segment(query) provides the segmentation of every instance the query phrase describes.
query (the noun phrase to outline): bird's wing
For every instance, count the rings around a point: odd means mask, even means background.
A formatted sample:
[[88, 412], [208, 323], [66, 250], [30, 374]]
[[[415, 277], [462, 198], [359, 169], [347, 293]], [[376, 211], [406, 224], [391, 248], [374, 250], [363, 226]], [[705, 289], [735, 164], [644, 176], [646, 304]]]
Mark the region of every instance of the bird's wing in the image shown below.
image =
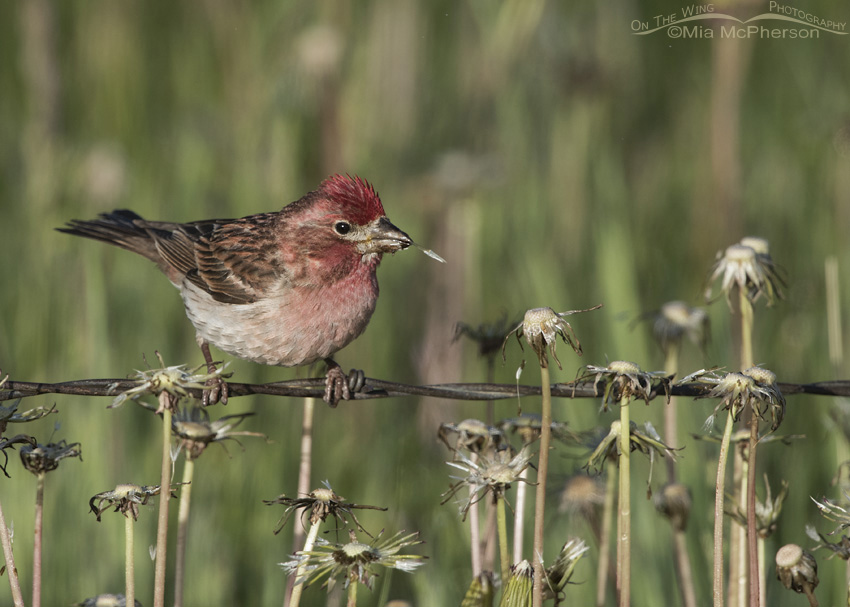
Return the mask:
[[280, 264], [276, 263], [277, 248], [274, 243], [273, 214], [263, 214], [237, 220], [196, 222], [176, 225], [172, 231], [159, 232], [155, 237], [159, 252], [165, 262], [185, 275], [188, 280], [211, 295], [216, 301], [234, 304], [246, 304], [256, 302], [280, 277]]

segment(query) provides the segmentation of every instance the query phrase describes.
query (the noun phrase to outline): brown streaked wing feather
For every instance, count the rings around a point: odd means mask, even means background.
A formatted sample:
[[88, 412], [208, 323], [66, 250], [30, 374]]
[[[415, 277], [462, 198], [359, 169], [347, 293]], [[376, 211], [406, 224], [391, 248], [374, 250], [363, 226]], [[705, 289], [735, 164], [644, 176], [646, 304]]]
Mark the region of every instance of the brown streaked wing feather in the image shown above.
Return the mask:
[[193, 240], [194, 268], [186, 274], [188, 279], [211, 295], [215, 300], [227, 303], [245, 304], [255, 302], [280, 278], [279, 265], [275, 263], [277, 248], [274, 243], [274, 214], [263, 214], [224, 223], [211, 224], [206, 221], [187, 225], [182, 234]]
[[176, 269], [182, 274], [189, 276], [197, 271], [197, 265], [195, 257], [196, 240], [182, 229], [182, 226], [176, 225], [173, 231], [166, 231], [158, 229], [156, 231], [150, 230], [158, 252], [165, 264]]

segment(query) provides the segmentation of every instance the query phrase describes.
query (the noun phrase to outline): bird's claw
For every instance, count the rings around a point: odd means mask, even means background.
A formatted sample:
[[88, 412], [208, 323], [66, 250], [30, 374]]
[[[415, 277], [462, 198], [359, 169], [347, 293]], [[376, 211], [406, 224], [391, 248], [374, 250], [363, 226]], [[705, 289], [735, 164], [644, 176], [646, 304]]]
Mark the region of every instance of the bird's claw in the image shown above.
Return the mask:
[[323, 399], [330, 407], [336, 407], [340, 400], [350, 400], [353, 393], [359, 392], [365, 385], [365, 375], [363, 371], [358, 369], [352, 369], [347, 377], [341, 367], [333, 361], [327, 361], [328, 367], [325, 390]]

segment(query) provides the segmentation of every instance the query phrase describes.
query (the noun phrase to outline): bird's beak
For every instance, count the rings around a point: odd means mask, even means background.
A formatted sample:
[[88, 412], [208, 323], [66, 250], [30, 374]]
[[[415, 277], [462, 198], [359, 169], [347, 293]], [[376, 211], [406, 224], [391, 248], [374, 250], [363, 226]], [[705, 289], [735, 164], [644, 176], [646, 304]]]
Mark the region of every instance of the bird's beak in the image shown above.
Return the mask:
[[382, 217], [367, 227], [366, 239], [360, 243], [365, 253], [383, 253], [387, 252], [392, 253], [409, 247], [413, 242], [411, 238], [404, 232], [391, 223], [386, 217]]

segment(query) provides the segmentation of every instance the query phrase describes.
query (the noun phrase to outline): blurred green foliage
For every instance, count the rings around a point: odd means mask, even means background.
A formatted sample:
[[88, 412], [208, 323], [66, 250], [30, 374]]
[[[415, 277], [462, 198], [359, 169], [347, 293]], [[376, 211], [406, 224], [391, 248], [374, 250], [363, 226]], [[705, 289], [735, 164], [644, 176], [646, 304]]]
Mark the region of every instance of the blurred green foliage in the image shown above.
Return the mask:
[[[755, 359], [789, 383], [831, 379], [835, 372], [828, 359], [823, 266], [826, 255], [839, 258], [842, 301], [849, 301], [850, 234], [850, 40], [826, 33], [816, 40], [678, 40], [661, 33], [633, 36], [630, 23], [681, 10], [677, 2], [615, 0], [579, 3], [540, 0], [253, 2], [59, 2], [28, 0], [0, 5], [0, 368], [17, 380], [47, 381], [126, 376], [160, 351], [168, 364], [202, 362], [176, 292], [149, 262], [120, 250], [58, 234], [52, 228], [116, 208], [130, 208], [151, 219], [190, 220], [274, 210], [297, 198], [333, 172], [357, 173], [375, 183], [393, 222], [450, 261], [445, 267], [411, 251], [383, 260], [380, 303], [367, 333], [337, 357], [342, 366], [363, 368], [369, 376], [405, 382], [482, 381], [486, 370], [471, 343], [451, 343], [455, 321], [474, 324], [544, 305], [563, 310], [605, 303], [603, 310], [570, 319], [586, 351], [582, 360], [564, 351], [556, 381], [571, 380], [580, 364], [625, 358], [653, 370], [663, 364], [644, 323], [632, 328], [631, 320], [673, 298], [698, 303], [715, 253], [750, 233], [768, 238], [790, 281], [785, 302], [756, 312]], [[368, 530], [421, 530], [431, 561], [417, 575], [393, 574], [390, 594], [424, 607], [458, 604], [470, 580], [467, 533], [453, 505], [437, 505], [448, 482], [447, 451], [435, 440], [438, 424], [484, 414], [484, 405], [395, 399], [317, 409], [313, 486], [327, 478], [337, 492], [354, 502], [389, 506], [389, 512], [358, 515]], [[296, 491], [300, 401], [259, 397], [234, 399], [226, 412], [257, 411], [244, 427], [264, 430], [275, 442], [245, 441], [245, 448], [212, 449], [198, 462], [189, 542], [188, 605], [280, 605], [286, 580], [277, 565], [291, 550], [289, 532], [271, 535], [280, 513], [260, 501]], [[157, 419], [133, 404], [107, 412], [105, 398], [28, 398], [29, 405], [57, 403], [59, 414], [19, 431], [82, 443], [84, 462], [67, 462], [47, 478], [44, 604], [62, 605], [123, 588], [122, 523], [113, 514], [98, 524], [87, 510], [88, 498], [121, 482], [158, 483]], [[808, 435], [792, 446], [767, 445], [758, 459], [777, 487], [784, 477], [792, 486], [778, 532], [768, 543], [768, 555], [785, 542], [806, 543], [804, 524], [822, 524], [808, 495], [841, 497], [829, 481], [847, 452], [845, 438], [829, 419], [830, 398], [791, 397], [782, 432]], [[678, 597], [670, 553], [670, 533], [646, 500], [634, 501], [634, 595], [642, 605], [674, 604]], [[686, 439], [679, 470], [695, 494], [689, 535], [699, 597], [707, 605], [710, 589], [712, 487], [717, 445]], [[25, 589], [29, 583], [35, 479], [13, 464], [11, 479], [0, 479], [0, 497], [15, 534], [16, 559]], [[735, 364], [728, 310], [721, 300], [710, 308], [714, 338], [706, 353], [687, 351], [682, 369]], [[578, 430], [611, 422], [594, 401], [556, 402], [556, 416]], [[821, 555], [821, 603], [837, 605], [845, 591], [844, 568]], [[553, 493], [547, 560], [573, 532], [589, 537], [586, 526], [557, 513]], [[306, 373], [233, 361], [237, 381], [272, 381]], [[593, 601], [596, 547], [576, 570], [575, 605]], [[714, 404], [682, 402], [682, 434], [698, 431]], [[826, 19], [850, 21], [846, 6], [812, 0], [804, 8]], [[138, 526], [138, 550], [154, 542], [154, 509], [143, 509]], [[558, 451], [553, 466], [555, 487], [583, 463]], [[496, 381], [511, 383], [522, 355], [512, 342]], [[137, 563], [137, 597], [149, 605], [152, 563]], [[767, 3], [714, 6], [745, 18], [767, 11]], [[770, 605], [800, 604], [768, 575]], [[632, 419], [660, 421], [660, 402], [635, 410]], [[514, 416], [517, 402], [497, 404], [497, 417]], [[323, 604], [323, 590], [307, 590], [305, 604]], [[0, 581], [0, 604], [9, 601], [5, 579]], [[521, 381], [538, 381], [528, 369]]]

